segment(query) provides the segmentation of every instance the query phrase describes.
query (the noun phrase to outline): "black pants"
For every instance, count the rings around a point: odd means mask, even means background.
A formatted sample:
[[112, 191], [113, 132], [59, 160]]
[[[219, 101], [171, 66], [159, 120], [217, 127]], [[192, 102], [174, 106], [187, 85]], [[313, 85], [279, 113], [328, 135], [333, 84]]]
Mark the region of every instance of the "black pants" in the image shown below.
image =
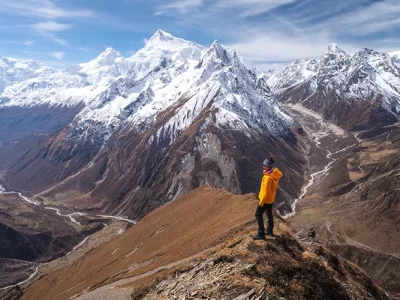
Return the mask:
[[258, 231], [261, 235], [265, 233], [264, 220], [263, 215], [266, 211], [268, 218], [268, 223], [267, 232], [271, 233], [273, 232], [274, 224], [272, 208], [273, 204], [264, 204], [263, 208], [258, 205], [257, 204], [257, 209], [255, 215], [258, 225]]

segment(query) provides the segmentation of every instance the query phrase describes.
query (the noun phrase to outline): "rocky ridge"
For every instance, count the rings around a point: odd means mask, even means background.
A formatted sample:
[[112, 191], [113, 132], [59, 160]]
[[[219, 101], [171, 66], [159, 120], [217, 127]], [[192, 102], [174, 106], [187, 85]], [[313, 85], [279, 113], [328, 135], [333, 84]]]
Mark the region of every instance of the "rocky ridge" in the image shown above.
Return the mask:
[[346, 129], [355, 130], [390, 124], [397, 122], [400, 112], [400, 68], [397, 57], [370, 49], [363, 49], [353, 54], [348, 54], [335, 44], [331, 44], [324, 55], [317, 59], [310, 59], [296, 60], [283, 69], [268, 75], [267, 82], [279, 100], [283, 102], [300, 103], [306, 107], [322, 114], [324, 119]]

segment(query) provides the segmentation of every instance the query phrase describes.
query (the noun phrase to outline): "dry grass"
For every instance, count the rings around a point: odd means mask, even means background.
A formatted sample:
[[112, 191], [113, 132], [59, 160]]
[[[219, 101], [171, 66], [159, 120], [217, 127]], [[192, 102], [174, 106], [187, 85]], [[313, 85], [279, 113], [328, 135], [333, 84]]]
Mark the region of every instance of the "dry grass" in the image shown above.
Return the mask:
[[356, 181], [366, 176], [367, 175], [362, 172], [356, 172], [353, 171], [349, 172], [349, 177], [351, 181]]
[[361, 152], [359, 156], [360, 158], [360, 164], [361, 166], [366, 165], [378, 163], [387, 161], [391, 156], [396, 154], [399, 153], [399, 149], [392, 149], [378, 150], [377, 148], [376, 152]]
[[[86, 289], [92, 289], [123, 278], [131, 278], [195, 255], [224, 241], [230, 233], [254, 220], [254, 212], [257, 201], [253, 195], [235, 196], [223, 190], [217, 190], [204, 186], [177, 200], [157, 209], [145, 217], [136, 225], [131, 228], [123, 235], [117, 237], [112, 241], [95, 249], [74, 264], [44, 276], [26, 289], [23, 299], [66, 299]], [[149, 283], [153, 276], [149, 276], [140, 280], [140, 284]], [[166, 228], [161, 232], [155, 235], [160, 228]], [[118, 253], [114, 255], [111, 254], [119, 247]], [[131, 265], [139, 266], [137, 268], [130, 270]], [[138, 281], [132, 282], [131, 286], [135, 286]], [[127, 255], [136, 249], [133, 255]]]

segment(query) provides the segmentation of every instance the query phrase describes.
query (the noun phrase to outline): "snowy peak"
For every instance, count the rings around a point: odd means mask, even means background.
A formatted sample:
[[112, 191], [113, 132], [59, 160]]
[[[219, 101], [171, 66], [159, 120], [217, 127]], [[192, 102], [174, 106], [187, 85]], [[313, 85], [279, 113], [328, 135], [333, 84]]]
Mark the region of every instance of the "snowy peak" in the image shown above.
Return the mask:
[[325, 53], [326, 54], [330, 54], [332, 53], [337, 54], [341, 53], [342, 54], [346, 54], [346, 52], [338, 47], [336, 43], [331, 43], [333, 44], [328, 45], [328, 47]]
[[116, 61], [124, 58], [122, 54], [118, 51], [112, 48], [113, 47], [108, 47], [105, 51], [101, 53], [98, 57], [86, 64], [104, 66], [108, 66], [114, 64]]
[[[377, 108], [389, 113], [383, 119], [392, 121], [393, 114], [400, 115], [400, 63], [395, 57], [383, 52], [379, 52], [372, 49], [365, 48], [353, 54], [348, 54], [333, 43], [328, 48], [324, 55], [311, 64], [311, 60], [295, 61], [284, 69], [269, 76], [268, 83], [276, 95], [283, 101], [298, 101], [302, 103], [307, 103], [317, 111], [321, 112], [326, 118], [330, 118], [338, 124], [351, 127], [351, 123], [344, 114], [331, 108], [349, 105], [351, 102], [354, 108], [360, 103], [367, 101], [378, 103], [377, 98], [381, 107]], [[377, 124], [372, 113], [371, 120], [367, 118], [358, 121], [368, 124]], [[347, 112], [353, 112], [350, 108]]]
[[334, 43], [329, 45], [323, 57], [322, 62], [324, 65], [329, 67], [332, 65], [343, 65], [346, 60], [347, 60], [349, 56], [347, 55], [345, 51], [339, 48], [336, 43]]
[[156, 43], [170, 41], [177, 38], [175, 37], [171, 34], [160, 29], [158, 29], [154, 34], [148, 41], [147, 43]]
[[230, 54], [228, 52], [218, 41], [219, 40], [215, 40], [205, 52], [202, 59], [205, 60], [210, 60], [216, 63], [230, 64], [232, 60], [231, 54], [235, 56], [235, 51]]
[[225, 49], [223, 49], [222, 45], [217, 41], [219, 40], [215, 40], [210, 46], [207, 50], [207, 53], [214, 53], [219, 57], [225, 56], [227, 55]]
[[144, 48], [137, 52], [150, 51], [160, 51], [160, 50], [165, 52], [169, 50], [168, 52], [173, 52], [183, 48], [195, 47], [201, 49], [205, 48], [190, 41], [180, 38], [176, 37], [171, 34], [159, 29], [147, 42]]
[[55, 70], [51, 68], [45, 66], [41, 63], [36, 61], [30, 60], [21, 60], [9, 58], [1, 57], [0, 55], [0, 95], [6, 87], [29, 79], [41, 76], [47, 74], [51, 74], [55, 72]]
[[360, 56], [367, 57], [380, 55], [381, 53], [375, 50], [367, 48], [363, 48], [362, 50], [356, 52], [355, 55]]
[[52, 70], [51, 68], [47, 67], [40, 62], [32, 60], [21, 60], [10, 58], [8, 58], [0, 56], [0, 69], [18, 69], [27, 71], [31, 71]]

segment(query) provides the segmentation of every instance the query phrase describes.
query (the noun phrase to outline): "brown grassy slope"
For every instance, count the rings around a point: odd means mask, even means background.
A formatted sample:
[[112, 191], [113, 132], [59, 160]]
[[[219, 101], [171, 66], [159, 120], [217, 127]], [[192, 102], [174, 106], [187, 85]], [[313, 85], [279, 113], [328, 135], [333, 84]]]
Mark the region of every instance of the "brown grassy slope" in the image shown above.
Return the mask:
[[24, 291], [23, 299], [66, 299], [85, 290], [91, 290], [97, 287], [122, 278], [132, 277], [162, 266], [196, 254], [217, 244], [230, 232], [243, 226], [254, 218], [254, 212], [257, 202], [252, 194], [241, 196], [235, 196], [223, 190], [215, 190], [208, 186], [204, 186], [175, 201], [157, 209], [148, 215], [124, 234], [116, 238], [110, 242], [94, 250], [71, 266], [41, 277]]
[[[319, 245], [309, 247], [298, 243], [291, 233], [292, 229], [287, 223], [277, 220], [276, 225], [277, 238], [253, 242], [249, 235], [255, 232], [254, 211], [257, 202], [253, 194], [235, 196], [223, 190], [217, 190], [204, 185], [185, 196], [154, 211], [122, 235], [88, 253], [71, 265], [43, 276], [24, 290], [23, 299], [67, 299], [75, 295], [74, 299], [128, 299], [132, 293], [132, 299], [169, 299], [173, 296], [185, 296], [189, 288], [200, 298], [232, 299], [255, 288], [255, 293], [276, 297], [283, 296], [288, 299], [387, 299], [384, 293], [361, 271]], [[154, 279], [163, 284], [159, 286], [150, 283]], [[189, 258], [195, 263], [191, 264], [183, 259]], [[159, 272], [150, 272], [158, 268]], [[171, 285], [177, 288], [171, 290]], [[174, 274], [177, 269], [181, 270]]]

